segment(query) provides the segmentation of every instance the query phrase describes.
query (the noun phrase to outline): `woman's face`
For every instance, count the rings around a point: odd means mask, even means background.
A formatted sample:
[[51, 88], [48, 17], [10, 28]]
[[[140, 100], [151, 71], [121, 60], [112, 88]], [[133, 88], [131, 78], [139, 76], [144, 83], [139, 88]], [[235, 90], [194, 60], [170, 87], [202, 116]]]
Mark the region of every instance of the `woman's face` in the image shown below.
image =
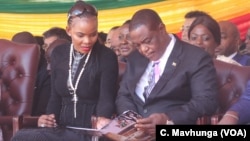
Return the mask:
[[199, 24], [200, 25], [195, 26], [190, 33], [189, 43], [190, 43], [204, 49], [207, 53], [208, 52], [213, 58], [214, 56], [215, 49], [218, 45], [215, 40], [211, 32], [203, 25]]
[[75, 50], [83, 54], [87, 54], [93, 47], [93, 46], [96, 42], [98, 38], [98, 22], [97, 17], [93, 16], [91, 17], [77, 17], [73, 18], [71, 23], [67, 27], [66, 29], [69, 36], [71, 36], [73, 45]]

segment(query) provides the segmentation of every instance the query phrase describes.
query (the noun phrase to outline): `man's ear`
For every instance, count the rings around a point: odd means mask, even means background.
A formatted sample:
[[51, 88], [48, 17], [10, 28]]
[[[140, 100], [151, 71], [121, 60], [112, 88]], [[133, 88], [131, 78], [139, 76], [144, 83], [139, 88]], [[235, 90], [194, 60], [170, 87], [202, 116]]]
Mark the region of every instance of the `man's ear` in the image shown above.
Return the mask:
[[242, 43], [241, 44], [241, 39], [240, 38], [236, 38], [236, 40], [237, 52], [239, 50]]
[[69, 36], [71, 36], [70, 30], [71, 30], [69, 26], [66, 26], [66, 31]]
[[166, 31], [165, 24], [161, 23], [160, 23], [158, 27], [160, 31]]

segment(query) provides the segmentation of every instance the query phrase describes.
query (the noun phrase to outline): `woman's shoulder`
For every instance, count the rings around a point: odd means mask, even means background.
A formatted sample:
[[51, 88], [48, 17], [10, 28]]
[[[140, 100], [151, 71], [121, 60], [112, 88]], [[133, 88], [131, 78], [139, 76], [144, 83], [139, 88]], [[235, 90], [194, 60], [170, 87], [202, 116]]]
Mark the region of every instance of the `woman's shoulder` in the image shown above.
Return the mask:
[[54, 51], [53, 52], [57, 54], [65, 54], [65, 51], [69, 50], [70, 48], [71, 43], [67, 43], [59, 45], [54, 49]]
[[101, 56], [106, 58], [108, 56], [113, 57], [111, 58], [117, 57], [114, 51], [107, 47], [103, 45], [98, 45], [98, 47], [100, 51]]
[[67, 44], [62, 44], [55, 48], [52, 53], [51, 57], [55, 59], [56, 58], [60, 58], [60, 60], [63, 58], [67, 57], [68, 55], [69, 57], [70, 43], [65, 43]]

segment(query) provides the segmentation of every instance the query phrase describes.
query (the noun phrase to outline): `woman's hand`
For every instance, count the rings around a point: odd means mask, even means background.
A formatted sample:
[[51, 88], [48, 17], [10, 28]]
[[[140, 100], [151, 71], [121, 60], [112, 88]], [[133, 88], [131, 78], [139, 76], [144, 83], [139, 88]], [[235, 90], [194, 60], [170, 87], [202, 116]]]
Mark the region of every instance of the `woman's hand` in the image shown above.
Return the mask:
[[238, 113], [234, 111], [227, 111], [222, 118], [218, 123], [218, 125], [234, 125], [238, 124], [239, 116], [238, 118]]
[[103, 128], [104, 126], [108, 124], [111, 120], [107, 118], [103, 117], [98, 117], [97, 119], [96, 128], [99, 129]]
[[55, 118], [55, 115], [53, 114], [49, 114], [51, 115], [41, 115], [38, 120], [38, 127], [53, 127], [57, 126]]

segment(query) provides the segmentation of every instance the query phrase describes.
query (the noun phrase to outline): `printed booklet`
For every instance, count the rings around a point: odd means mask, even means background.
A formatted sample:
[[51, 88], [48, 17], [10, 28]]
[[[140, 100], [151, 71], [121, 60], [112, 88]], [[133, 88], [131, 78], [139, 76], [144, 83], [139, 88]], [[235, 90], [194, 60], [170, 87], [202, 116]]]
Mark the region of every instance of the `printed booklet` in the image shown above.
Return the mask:
[[133, 111], [129, 110], [127, 111], [126, 111], [122, 114], [114, 118], [109, 124], [98, 130], [99, 129], [84, 128], [67, 126], [67, 128], [79, 130], [83, 131], [83, 133], [86, 133], [91, 135], [100, 136], [106, 136], [106, 137], [116, 141], [150, 141], [155, 139], [151, 136], [147, 135], [141, 131], [136, 130], [136, 128], [134, 128], [135, 123], [138, 118], [143, 118], [139, 114]]

